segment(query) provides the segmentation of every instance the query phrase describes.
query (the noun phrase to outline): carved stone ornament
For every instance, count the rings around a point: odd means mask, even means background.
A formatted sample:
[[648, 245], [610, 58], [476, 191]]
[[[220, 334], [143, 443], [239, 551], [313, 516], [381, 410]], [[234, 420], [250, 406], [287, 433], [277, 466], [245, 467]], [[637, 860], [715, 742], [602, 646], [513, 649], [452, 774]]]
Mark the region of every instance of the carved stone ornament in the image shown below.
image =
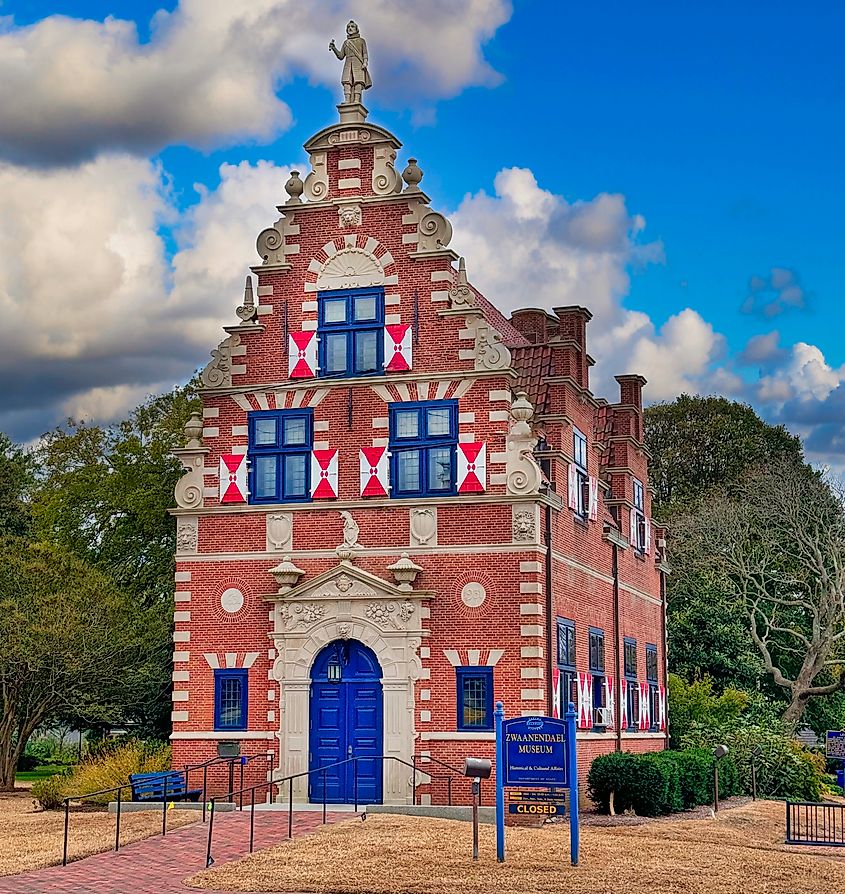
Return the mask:
[[406, 192], [418, 192], [420, 183], [423, 177], [423, 172], [418, 165], [416, 158], [409, 158], [407, 165], [402, 174], [402, 178], [407, 185]]
[[183, 430], [186, 438], [186, 442], [185, 446], [188, 448], [195, 448], [202, 447], [202, 442], [203, 422], [201, 414], [195, 411], [191, 415], [189, 419], [186, 423]]
[[452, 237], [452, 226], [448, 219], [438, 212], [430, 210], [421, 217], [418, 226], [419, 240], [417, 246], [417, 252], [429, 252], [440, 251], [448, 245]]
[[423, 569], [411, 560], [407, 552], [403, 552], [398, 560], [387, 568], [394, 576], [400, 590], [412, 590], [416, 578]]
[[232, 381], [233, 364], [232, 360], [233, 356], [238, 356], [241, 352], [236, 349], [241, 347], [239, 334], [232, 334], [222, 341], [216, 350], [211, 351], [212, 359], [201, 373], [201, 380], [204, 386], [212, 388], [221, 387], [231, 387]]
[[199, 508], [203, 506], [204, 492], [204, 470], [205, 456], [209, 452], [209, 448], [183, 448], [172, 452], [178, 457], [186, 472], [179, 480], [175, 487], [174, 495], [178, 507], [188, 509]]
[[285, 253], [286, 237], [298, 234], [299, 228], [294, 222], [294, 213], [292, 209], [287, 211], [269, 228], [262, 231], [257, 238], [256, 249], [265, 266], [288, 266]]
[[352, 556], [355, 550], [359, 548], [358, 540], [359, 534], [359, 527], [352, 516], [348, 511], [340, 511], [340, 514], [343, 519], [343, 540], [336, 549], [337, 556], [342, 560], [349, 560]]
[[339, 225], [342, 228], [359, 227], [362, 222], [362, 217], [361, 206], [356, 204], [351, 204], [347, 205], [341, 205], [338, 207]]
[[497, 370], [509, 368], [511, 364], [511, 354], [508, 348], [502, 343], [499, 334], [484, 319], [478, 319], [475, 324], [475, 370]]
[[384, 285], [384, 271], [376, 256], [363, 248], [348, 247], [334, 254], [323, 266], [318, 275], [316, 284], [319, 291]]
[[280, 564], [269, 570], [269, 573], [273, 576], [277, 583], [279, 593], [284, 593], [296, 586], [300, 579], [305, 573], [302, 569], [298, 568], [291, 560], [289, 556], [285, 556]]
[[376, 195], [384, 196], [400, 192], [403, 184], [400, 174], [396, 171], [394, 164], [396, 157], [396, 151], [388, 145], [374, 147], [374, 165], [372, 177], [372, 187]]
[[292, 549], [292, 517], [290, 513], [284, 512], [267, 514], [266, 519], [266, 551], [279, 551]]
[[410, 509], [410, 540], [412, 546], [422, 546], [437, 545], [437, 513], [435, 507]]
[[279, 610], [281, 617], [287, 628], [295, 627], [306, 628], [322, 620], [326, 613], [326, 607], [322, 605], [313, 603], [297, 603], [293, 604], [283, 604]]
[[513, 542], [520, 543], [537, 543], [537, 530], [536, 511], [534, 505], [522, 506], [513, 506], [512, 521], [512, 536]]
[[466, 270], [465, 260], [462, 256], [459, 261], [459, 267], [456, 281], [449, 293], [450, 307], [457, 308], [475, 307], [476, 303], [474, 294], [468, 284]]
[[177, 524], [176, 543], [176, 548], [177, 554], [196, 553], [198, 546], [198, 519], [195, 517], [189, 517], [180, 520]]
[[304, 184], [300, 177], [300, 171], [292, 170], [289, 178], [284, 187], [289, 197], [286, 204], [302, 204], [301, 196], [304, 190]]
[[519, 392], [511, 407], [511, 414], [514, 419], [507, 437], [506, 462], [506, 484], [508, 494], [531, 494], [538, 493], [542, 482], [542, 472], [533, 455], [537, 441], [530, 424], [534, 411], [524, 392]]
[[329, 180], [327, 160], [327, 154], [324, 150], [310, 153], [311, 172], [307, 176], [304, 182], [305, 196], [312, 201], [321, 201], [327, 198], [329, 193]]
[[257, 310], [254, 299], [252, 278], [247, 275], [245, 285], [243, 302], [236, 310], [236, 314], [241, 321], [241, 325], [249, 325], [255, 323], [257, 315]]

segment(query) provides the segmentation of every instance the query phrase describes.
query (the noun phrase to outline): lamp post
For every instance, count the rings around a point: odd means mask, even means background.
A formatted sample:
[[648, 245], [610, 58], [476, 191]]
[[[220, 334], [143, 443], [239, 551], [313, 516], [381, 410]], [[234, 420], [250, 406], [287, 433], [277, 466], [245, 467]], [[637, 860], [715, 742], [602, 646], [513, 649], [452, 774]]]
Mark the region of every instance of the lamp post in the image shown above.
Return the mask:
[[756, 762], [758, 758], [762, 755], [762, 747], [758, 744], [751, 749], [751, 776], [752, 800], [756, 801], [757, 797]]
[[713, 767], [714, 781], [714, 813], [718, 812], [719, 808], [719, 787], [718, 764], [719, 760], [725, 757], [729, 753], [728, 745], [720, 744], [713, 749], [714, 763]]

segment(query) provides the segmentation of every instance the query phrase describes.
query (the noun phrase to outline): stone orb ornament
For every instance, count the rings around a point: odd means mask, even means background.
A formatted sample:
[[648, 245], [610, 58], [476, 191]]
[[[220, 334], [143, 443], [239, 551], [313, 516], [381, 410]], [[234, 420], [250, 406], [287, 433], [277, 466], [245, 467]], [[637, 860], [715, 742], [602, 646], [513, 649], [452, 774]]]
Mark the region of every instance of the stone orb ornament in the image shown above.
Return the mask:
[[460, 595], [462, 601], [468, 608], [476, 608], [480, 606], [485, 602], [487, 594], [483, 585], [478, 582], [469, 582], [463, 586]]
[[221, 607], [227, 614], [235, 614], [243, 607], [245, 600], [243, 593], [238, 588], [230, 587], [221, 594], [220, 601]]

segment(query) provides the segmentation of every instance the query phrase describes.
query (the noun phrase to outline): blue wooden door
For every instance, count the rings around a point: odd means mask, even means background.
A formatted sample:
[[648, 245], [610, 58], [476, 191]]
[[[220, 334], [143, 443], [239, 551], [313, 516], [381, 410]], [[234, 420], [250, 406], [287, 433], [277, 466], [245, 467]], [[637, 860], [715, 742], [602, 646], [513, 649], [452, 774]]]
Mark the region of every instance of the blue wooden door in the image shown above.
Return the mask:
[[[313, 802], [322, 802], [324, 795], [327, 803], [350, 803], [354, 801], [356, 783], [359, 803], [380, 803], [382, 799], [383, 704], [380, 667], [374, 653], [355, 640], [332, 642], [319, 653], [312, 669], [310, 714], [309, 799]], [[339, 763], [353, 756], [363, 758], [357, 762]]]

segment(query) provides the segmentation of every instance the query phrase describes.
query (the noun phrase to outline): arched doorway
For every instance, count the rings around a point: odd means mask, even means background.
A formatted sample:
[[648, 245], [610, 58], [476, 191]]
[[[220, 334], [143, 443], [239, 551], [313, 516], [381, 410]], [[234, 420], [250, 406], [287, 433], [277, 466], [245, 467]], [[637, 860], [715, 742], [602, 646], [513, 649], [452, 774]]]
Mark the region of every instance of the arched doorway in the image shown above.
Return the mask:
[[324, 783], [326, 801], [332, 803], [352, 803], [355, 799], [356, 775], [358, 802], [363, 803], [382, 803], [383, 698], [381, 681], [382, 670], [374, 652], [357, 640], [337, 640], [328, 644], [318, 654], [311, 669], [310, 702], [309, 768], [313, 771], [356, 756], [364, 759], [328, 768], [325, 773], [313, 772], [309, 775], [309, 801], [322, 802]]

